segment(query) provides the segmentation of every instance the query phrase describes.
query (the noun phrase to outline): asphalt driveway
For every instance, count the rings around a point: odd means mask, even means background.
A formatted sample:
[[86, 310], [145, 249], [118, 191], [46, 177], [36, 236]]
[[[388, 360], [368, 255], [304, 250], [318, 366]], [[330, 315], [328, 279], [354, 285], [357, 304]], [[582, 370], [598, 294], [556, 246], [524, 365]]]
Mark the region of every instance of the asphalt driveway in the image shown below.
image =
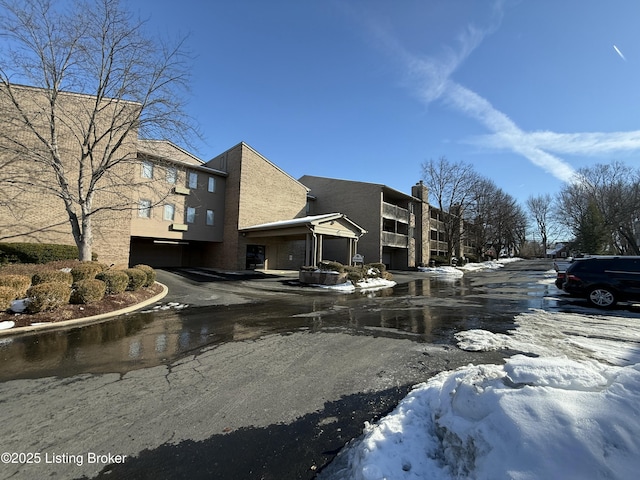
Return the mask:
[[[35, 359], [43, 364], [41, 376], [31, 367], [29, 375], [0, 383], [0, 399], [5, 420], [0, 428], [4, 452], [39, 454], [40, 462], [0, 464], [1, 478], [183, 478], [312, 478], [351, 439], [360, 435], [365, 422], [370, 422], [389, 412], [412, 386], [442, 371], [473, 363], [501, 362], [502, 354], [461, 352], [448, 340], [455, 331], [474, 325], [508, 329], [510, 311], [526, 308], [533, 302], [544, 303], [544, 289], [535, 281], [548, 267], [545, 263], [520, 262], [499, 272], [477, 273], [465, 281], [451, 284], [427, 279], [416, 272], [395, 274], [399, 285], [391, 292], [360, 297], [322, 293], [298, 287], [292, 274], [281, 272], [235, 279], [208, 277], [200, 272], [159, 272], [159, 280], [170, 287], [169, 303], [190, 306], [177, 312], [139, 314], [145, 319], [141, 328], [127, 334], [126, 325], [138, 317], [123, 319], [123, 332], [82, 348], [69, 338], [92, 337], [93, 330], [81, 330], [66, 339], [65, 362], [75, 361], [76, 369], [50, 370], [55, 359]], [[29, 349], [46, 338], [35, 335], [20, 342], [24, 364], [30, 360]], [[93, 355], [103, 359], [101, 369], [83, 365], [83, 359]], [[224, 340], [213, 334], [224, 329]], [[131, 362], [132, 350], [139, 356]]]

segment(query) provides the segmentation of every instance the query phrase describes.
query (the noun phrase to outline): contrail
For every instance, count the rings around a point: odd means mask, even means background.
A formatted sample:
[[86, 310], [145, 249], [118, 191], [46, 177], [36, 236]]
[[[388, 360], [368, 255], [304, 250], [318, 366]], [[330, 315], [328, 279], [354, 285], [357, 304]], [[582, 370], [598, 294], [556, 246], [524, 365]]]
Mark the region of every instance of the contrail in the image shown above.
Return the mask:
[[613, 45], [613, 47], [617, 54], [625, 61], [626, 61], [626, 59], [622, 52], [620, 50], [616, 45]]

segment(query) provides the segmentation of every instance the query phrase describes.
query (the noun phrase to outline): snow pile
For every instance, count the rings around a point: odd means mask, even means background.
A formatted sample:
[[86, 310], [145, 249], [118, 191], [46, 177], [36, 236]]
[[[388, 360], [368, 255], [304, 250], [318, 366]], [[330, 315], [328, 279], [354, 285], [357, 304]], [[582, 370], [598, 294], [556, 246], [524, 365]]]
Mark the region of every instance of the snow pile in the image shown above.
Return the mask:
[[514, 349], [539, 356], [514, 355], [503, 365], [470, 365], [451, 372], [444, 372], [415, 388], [392, 413], [374, 425], [366, 425], [363, 437], [344, 450], [321, 475], [321, 479], [448, 479], [470, 478], [487, 480], [560, 478], [565, 479], [603, 478], [620, 479], [636, 478], [640, 462], [640, 324], [637, 317], [627, 311], [626, 316], [579, 315], [535, 310], [517, 316], [517, 328], [509, 334], [496, 334], [481, 330], [461, 332], [457, 335], [461, 348], [473, 350]]
[[397, 284], [395, 281], [383, 279], [384, 278], [375, 277], [377, 278], [366, 278], [356, 283], [356, 287], [363, 293], [386, 288], [391, 288]]
[[351, 293], [356, 291], [356, 287], [350, 281], [340, 284], [332, 285], [314, 284], [310, 284], [310, 286], [317, 287], [325, 290], [342, 292], [343, 293]]
[[464, 272], [456, 267], [448, 266], [442, 266], [438, 267], [418, 267], [419, 271], [433, 275], [454, 278], [459, 278], [463, 276]]
[[520, 355], [511, 358], [505, 366], [490, 365], [472, 366], [441, 374], [415, 388], [392, 413], [377, 424], [366, 426], [364, 439], [344, 454], [348, 457], [341, 460], [345, 467], [331, 473], [331, 477], [358, 480], [389, 479], [456, 479], [461, 478], [488, 479], [537, 479], [634, 478], [637, 473], [640, 451], [637, 434], [640, 429], [640, 417], [637, 413], [640, 400], [640, 370], [636, 367], [613, 367], [571, 361], [564, 358], [531, 358]]
[[397, 284], [395, 281], [387, 280], [377, 277], [375, 278], [366, 278], [356, 283], [356, 285], [349, 281], [341, 284], [333, 285], [311, 284], [311, 286], [333, 291], [337, 291], [343, 293], [352, 293], [358, 290], [363, 293], [365, 293], [373, 291], [392, 287]]
[[15, 322], [11, 321], [4, 321], [0, 322], [0, 330], [3, 330], [12, 328], [15, 326]]
[[496, 270], [504, 267], [505, 264], [503, 262], [493, 261], [485, 261], [487, 262], [475, 263], [468, 263], [460, 267], [463, 271], [471, 272], [485, 270]]
[[504, 267], [505, 264], [522, 260], [521, 258], [515, 257], [513, 258], [505, 258], [497, 260], [488, 261], [477, 263], [469, 263], [455, 267], [451, 266], [429, 267], [418, 267], [418, 270], [425, 273], [446, 277], [461, 278], [465, 272], [472, 272], [486, 270], [496, 270]]

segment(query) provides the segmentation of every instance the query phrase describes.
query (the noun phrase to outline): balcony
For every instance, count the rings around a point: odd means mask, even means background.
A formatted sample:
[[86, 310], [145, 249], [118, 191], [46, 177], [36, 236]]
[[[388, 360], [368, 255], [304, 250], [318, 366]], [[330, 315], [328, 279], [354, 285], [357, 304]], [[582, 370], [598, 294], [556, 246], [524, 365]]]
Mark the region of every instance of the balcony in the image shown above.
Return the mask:
[[382, 207], [382, 214], [383, 218], [392, 219], [403, 223], [410, 224], [410, 215], [408, 210], [395, 205], [383, 202]]
[[190, 189], [185, 187], [176, 185], [173, 189], [175, 194], [184, 195], [189, 195], [190, 193]]
[[382, 245], [385, 246], [403, 248], [409, 248], [409, 236], [390, 232], [382, 231]]

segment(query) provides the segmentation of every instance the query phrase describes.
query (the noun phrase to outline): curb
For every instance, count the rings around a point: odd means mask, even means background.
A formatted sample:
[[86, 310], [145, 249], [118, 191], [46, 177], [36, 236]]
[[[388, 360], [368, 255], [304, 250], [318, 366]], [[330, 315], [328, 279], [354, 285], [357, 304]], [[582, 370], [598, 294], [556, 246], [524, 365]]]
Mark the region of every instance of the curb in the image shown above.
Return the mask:
[[53, 330], [66, 327], [73, 327], [82, 326], [95, 323], [117, 316], [133, 312], [143, 308], [160, 300], [168, 294], [168, 287], [156, 281], [162, 288], [162, 292], [142, 302], [122, 309], [107, 313], [92, 316], [57, 322], [47, 323], [22, 327], [11, 328], [0, 331], [0, 337], [25, 333]]

